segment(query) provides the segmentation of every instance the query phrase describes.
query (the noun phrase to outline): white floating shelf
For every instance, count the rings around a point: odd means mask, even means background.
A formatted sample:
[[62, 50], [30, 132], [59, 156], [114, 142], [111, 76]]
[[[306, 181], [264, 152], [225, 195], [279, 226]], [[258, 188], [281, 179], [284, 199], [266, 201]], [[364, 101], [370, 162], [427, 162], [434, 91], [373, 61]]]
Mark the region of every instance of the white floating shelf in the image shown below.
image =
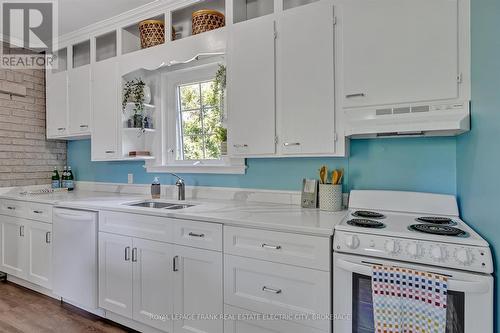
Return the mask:
[[130, 128], [126, 127], [128, 128], [123, 128], [124, 131], [130, 132], [134, 131], [137, 132], [150, 133], [154, 133], [155, 131], [155, 129], [148, 129], [134, 128]]
[[135, 156], [137, 157], [124, 156], [124, 157], [119, 160], [126, 161], [138, 161], [149, 160], [153, 160], [156, 158], [153, 156]]
[[[156, 106], [151, 104], [144, 104], [144, 107], [147, 108], [152, 109], [156, 108]], [[135, 107], [135, 103], [133, 102], [127, 102], [126, 107]]]

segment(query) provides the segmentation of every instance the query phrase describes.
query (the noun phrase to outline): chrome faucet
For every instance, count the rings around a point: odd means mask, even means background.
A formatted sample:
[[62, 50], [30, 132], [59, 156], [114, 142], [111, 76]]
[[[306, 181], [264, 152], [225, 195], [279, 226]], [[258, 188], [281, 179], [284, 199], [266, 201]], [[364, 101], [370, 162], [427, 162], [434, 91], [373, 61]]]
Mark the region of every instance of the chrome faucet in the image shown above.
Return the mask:
[[185, 182], [183, 178], [174, 173], [169, 173], [178, 179], [177, 180], [175, 184], [178, 190], [178, 200], [183, 201], [185, 200]]

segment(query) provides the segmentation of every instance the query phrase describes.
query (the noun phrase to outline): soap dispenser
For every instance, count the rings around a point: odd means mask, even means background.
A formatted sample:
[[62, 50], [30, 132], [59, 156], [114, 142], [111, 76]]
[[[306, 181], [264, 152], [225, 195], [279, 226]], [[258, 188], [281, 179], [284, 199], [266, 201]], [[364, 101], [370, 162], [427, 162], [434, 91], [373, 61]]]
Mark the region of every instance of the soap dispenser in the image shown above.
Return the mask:
[[159, 179], [159, 177], [155, 177], [151, 186], [151, 194], [153, 199], [159, 199], [161, 196], [161, 187]]

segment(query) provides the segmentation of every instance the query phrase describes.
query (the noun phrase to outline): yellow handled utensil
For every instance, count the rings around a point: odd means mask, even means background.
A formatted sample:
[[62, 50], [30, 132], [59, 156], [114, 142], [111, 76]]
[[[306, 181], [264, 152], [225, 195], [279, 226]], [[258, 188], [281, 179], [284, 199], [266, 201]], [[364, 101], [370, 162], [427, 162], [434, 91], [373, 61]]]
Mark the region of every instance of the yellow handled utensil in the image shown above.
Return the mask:
[[326, 184], [328, 175], [328, 169], [325, 165], [321, 167], [319, 171], [320, 181], [321, 184]]
[[341, 174], [339, 171], [340, 170], [334, 170], [332, 176], [332, 183], [333, 185], [337, 185], [339, 182]]

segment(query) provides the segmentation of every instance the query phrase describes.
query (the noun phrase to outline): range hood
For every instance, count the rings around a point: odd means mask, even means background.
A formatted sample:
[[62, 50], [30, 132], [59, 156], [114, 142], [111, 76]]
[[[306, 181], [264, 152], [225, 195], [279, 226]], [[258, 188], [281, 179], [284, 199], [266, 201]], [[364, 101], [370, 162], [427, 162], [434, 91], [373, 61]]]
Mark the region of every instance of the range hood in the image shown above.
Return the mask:
[[469, 102], [462, 103], [423, 105], [422, 104], [390, 107], [380, 107], [356, 109], [345, 109], [346, 135], [354, 139], [359, 138], [364, 138], [416, 136], [452, 136], [461, 134], [470, 130], [470, 111]]

